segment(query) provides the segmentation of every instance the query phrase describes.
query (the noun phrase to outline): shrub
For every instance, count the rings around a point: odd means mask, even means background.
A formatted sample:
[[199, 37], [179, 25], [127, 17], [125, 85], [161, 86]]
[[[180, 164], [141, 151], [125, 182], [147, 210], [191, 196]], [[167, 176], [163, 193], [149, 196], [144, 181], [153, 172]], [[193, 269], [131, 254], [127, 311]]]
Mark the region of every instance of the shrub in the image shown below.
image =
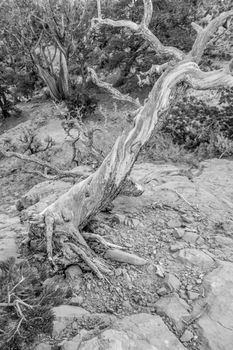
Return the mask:
[[162, 128], [163, 132], [170, 134], [174, 142], [179, 145], [183, 145], [185, 149], [201, 153], [205, 156], [220, 156], [223, 154], [228, 155], [233, 154], [233, 149], [232, 145], [233, 137], [233, 116], [231, 108], [233, 101], [233, 91], [229, 89], [230, 90], [221, 90], [220, 95], [219, 104], [215, 106], [210, 106], [205, 102], [193, 97], [187, 97], [177, 102], [175, 106], [171, 110], [169, 116], [166, 120]]
[[62, 302], [63, 298], [63, 291], [51, 287], [43, 288], [41, 277], [37, 269], [31, 266], [27, 261], [23, 261], [17, 264], [14, 258], [10, 258], [6, 261], [0, 262], [0, 338], [0, 346], [2, 350], [23, 350], [27, 345], [32, 343], [38, 334], [51, 334], [53, 324], [54, 316], [51, 308]]
[[85, 118], [92, 114], [95, 110], [96, 109], [98, 100], [97, 99], [94, 95], [92, 95], [84, 89], [83, 88], [76, 85], [75, 84], [72, 88], [71, 86], [71, 92], [69, 97], [66, 101], [66, 105], [68, 109], [69, 113], [72, 117], [77, 118], [77, 110], [79, 111], [79, 115], [80, 115]]

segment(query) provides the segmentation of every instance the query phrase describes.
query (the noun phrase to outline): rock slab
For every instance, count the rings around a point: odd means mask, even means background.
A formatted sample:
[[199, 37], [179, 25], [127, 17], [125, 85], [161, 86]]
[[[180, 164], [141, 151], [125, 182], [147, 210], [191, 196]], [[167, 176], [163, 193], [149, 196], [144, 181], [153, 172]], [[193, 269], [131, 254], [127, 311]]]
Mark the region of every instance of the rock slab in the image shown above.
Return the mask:
[[201, 350], [229, 350], [233, 349], [233, 264], [228, 262], [222, 262], [220, 266], [207, 275], [204, 281], [204, 286], [207, 293], [206, 302], [208, 306], [206, 310], [198, 321], [198, 325], [199, 325], [203, 342]]
[[85, 342], [81, 345], [80, 350], [153, 350], [186, 350], [182, 344], [168, 328], [160, 317], [142, 313], [126, 317], [121, 321], [115, 324], [115, 328], [106, 330], [98, 336], [90, 340]]

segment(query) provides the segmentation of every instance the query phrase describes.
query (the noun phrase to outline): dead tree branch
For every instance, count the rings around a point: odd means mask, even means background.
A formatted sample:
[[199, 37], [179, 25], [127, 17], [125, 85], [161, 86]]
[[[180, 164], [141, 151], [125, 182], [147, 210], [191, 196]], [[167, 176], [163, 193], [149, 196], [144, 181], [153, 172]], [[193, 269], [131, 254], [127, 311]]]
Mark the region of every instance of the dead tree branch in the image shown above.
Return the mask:
[[46, 174], [40, 173], [42, 172], [35, 171], [37, 174], [51, 180], [55, 180], [63, 178], [68, 177], [75, 179], [78, 177], [86, 177], [87, 173], [75, 169], [75, 172], [71, 171], [65, 171], [60, 169], [54, 165], [51, 164], [47, 162], [43, 161], [38, 158], [34, 156], [27, 156], [20, 153], [15, 152], [7, 151], [1, 148], [0, 151], [6, 158], [14, 157], [27, 162], [35, 163], [39, 165], [44, 168], [48, 168], [55, 172], [58, 175], [54, 177], [51, 177]]
[[46, 228], [44, 234], [47, 240], [47, 247], [48, 259], [52, 261], [53, 255], [53, 235], [59, 231], [59, 226], [65, 227], [66, 236], [59, 248], [59, 254], [66, 258], [67, 263], [74, 262], [78, 254], [100, 278], [110, 269], [98, 259], [88, 246], [85, 240], [86, 236], [80, 232], [95, 215], [109, 204], [120, 192], [128, 175], [129, 175], [141, 149], [149, 139], [155, 127], [168, 110], [180, 84], [184, 83], [183, 93], [188, 85], [195, 89], [202, 90], [233, 86], [233, 79], [231, 62], [229, 68], [210, 72], [202, 72], [197, 65], [203, 53], [209, 38], [224, 20], [233, 15], [233, 11], [221, 15], [209, 23], [207, 27], [202, 31], [198, 28], [198, 34], [192, 50], [188, 55], [174, 48], [163, 46], [156, 37], [147, 27], [151, 17], [152, 5], [151, 0], [144, 0], [144, 16], [141, 25], [128, 21], [114, 21], [107, 19], [96, 19], [97, 23], [129, 28], [141, 35], [152, 44], [157, 51], [162, 54], [170, 54], [173, 58], [173, 63], [168, 65], [163, 73], [154, 85], [143, 107], [139, 108], [134, 121], [134, 125], [127, 135], [125, 133], [117, 139], [111, 151], [104, 160], [98, 170], [87, 178], [76, 184], [67, 192], [46, 208], [31, 221], [45, 224]]
[[115, 27], [123, 28], [127, 28], [139, 35], [147, 41], [148, 41], [151, 47], [155, 50], [157, 54], [162, 55], [167, 55], [179, 61], [183, 59], [185, 55], [182, 51], [174, 47], [167, 46], [163, 45], [160, 41], [151, 31], [148, 27], [151, 20], [153, 11], [153, 7], [152, 0], [144, 0], [144, 12], [142, 20], [140, 24], [137, 24], [131, 21], [127, 20], [119, 20], [115, 21], [110, 19], [96, 18], [93, 19], [93, 25], [109, 25]]
[[93, 83], [97, 85], [98, 87], [102, 88], [112, 95], [113, 98], [121, 101], [125, 101], [130, 103], [134, 105], [137, 108], [141, 107], [141, 105], [138, 99], [136, 100], [134, 99], [130, 96], [121, 94], [119, 90], [115, 89], [112, 85], [99, 79], [96, 73], [93, 69], [89, 67], [88, 70], [88, 72]]
[[197, 36], [192, 48], [190, 52], [187, 57], [189, 59], [197, 63], [199, 63], [206, 47], [212, 35], [216, 32], [218, 28], [224, 24], [229, 18], [233, 16], [233, 10], [225, 12], [224, 12], [214, 19], [210, 21], [208, 25], [204, 28], [203, 28], [195, 23], [192, 23], [193, 28], [197, 31]]

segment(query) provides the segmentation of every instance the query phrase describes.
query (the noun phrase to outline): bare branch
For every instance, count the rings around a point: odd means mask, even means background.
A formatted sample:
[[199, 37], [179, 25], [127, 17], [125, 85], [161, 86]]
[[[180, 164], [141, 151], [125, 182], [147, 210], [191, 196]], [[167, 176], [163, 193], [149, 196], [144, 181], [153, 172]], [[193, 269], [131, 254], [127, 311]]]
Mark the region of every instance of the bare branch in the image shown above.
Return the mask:
[[35, 170], [31, 171], [27, 170], [24, 172], [28, 174], [38, 175], [48, 180], [53, 181], [59, 180], [67, 178], [67, 180], [72, 181], [74, 181], [74, 178], [72, 177], [67, 177], [67, 175], [48, 175], [45, 173]]
[[[65, 171], [61, 170], [55, 166], [47, 162], [41, 160], [35, 157], [31, 157], [15, 152], [6, 151], [1, 148], [0, 151], [5, 157], [15, 157], [24, 161], [29, 162], [35, 163], [45, 168], [46, 167], [52, 170], [60, 176], [60, 178], [63, 177], [68, 177], [77, 178], [78, 176], [82, 176], [86, 177], [87, 175], [87, 173], [75, 169], [75, 172], [71, 171]], [[44, 174], [39, 172], [37, 172], [38, 174], [47, 178], [48, 178], [48, 176], [44, 176]]]
[[166, 68], [167, 69], [172, 63], [172, 61], [170, 61], [163, 64], [159, 65], [152, 65], [152, 66], [148, 71], [144, 72], [140, 72], [141, 75], [152, 75], [154, 73], [158, 74], [162, 74]]
[[97, 8], [98, 18], [101, 19], [102, 18], [101, 7], [101, 1], [99, 0], [97, 0]]
[[222, 69], [209, 72], [204, 72], [199, 69], [197, 65], [193, 66], [191, 71], [185, 77], [185, 81], [193, 88], [197, 90], [217, 89], [223, 87], [229, 87], [229, 88], [233, 87], [233, 73], [229, 74], [229, 70], [227, 69]]
[[194, 22], [192, 22], [191, 25], [193, 28], [197, 33], [197, 34], [201, 34], [199, 33], [203, 32], [204, 28], [196, 23]]
[[195, 24], [192, 24], [193, 28], [197, 31], [198, 34], [191, 51], [188, 55], [187, 58], [188, 58], [197, 63], [200, 61], [206, 47], [211, 37], [221, 25], [223, 25], [232, 15], [233, 17], [233, 10], [225, 12], [222, 13], [217, 17], [209, 22], [209, 23], [205, 28], [201, 29], [201, 27]]
[[140, 25], [128, 20], [117, 20], [117, 21], [109, 19], [95, 18], [92, 20], [93, 25], [99, 24], [100, 25], [107, 25], [115, 27], [127, 28], [139, 35], [141, 35], [145, 40], [149, 42], [151, 46], [158, 54], [163, 55], [168, 55], [179, 61], [183, 59], [185, 55], [182, 51], [176, 48], [168, 46], [164, 46], [156, 36], [149, 30], [148, 25], [151, 19], [153, 9], [151, 0], [144, 0], [144, 15], [142, 21]]
[[140, 103], [139, 101], [134, 99], [128, 95], [124, 95], [122, 94], [110, 84], [99, 79], [96, 73], [93, 69], [89, 67], [88, 70], [89, 75], [90, 73], [90, 77], [93, 82], [93, 83], [109, 92], [113, 97], [114, 98], [118, 100], [130, 102], [131, 103], [138, 108], [142, 105]]
[[153, 12], [153, 7], [152, 0], [143, 0], [144, 6], [144, 13], [143, 17], [142, 22], [141, 24], [147, 27], [149, 26], [152, 16]]

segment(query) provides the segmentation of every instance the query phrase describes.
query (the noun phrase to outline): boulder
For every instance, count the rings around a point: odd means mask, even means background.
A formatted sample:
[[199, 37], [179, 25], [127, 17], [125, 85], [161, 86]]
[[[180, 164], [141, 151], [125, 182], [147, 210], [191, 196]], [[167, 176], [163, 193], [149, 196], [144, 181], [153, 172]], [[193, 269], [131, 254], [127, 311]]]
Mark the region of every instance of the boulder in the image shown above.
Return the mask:
[[228, 350], [232, 349], [233, 339], [233, 264], [228, 262], [222, 262], [219, 267], [207, 275], [204, 280], [204, 285], [207, 295], [206, 300], [207, 306], [202, 316], [198, 319], [198, 323], [202, 337], [202, 345], [201, 350]]

